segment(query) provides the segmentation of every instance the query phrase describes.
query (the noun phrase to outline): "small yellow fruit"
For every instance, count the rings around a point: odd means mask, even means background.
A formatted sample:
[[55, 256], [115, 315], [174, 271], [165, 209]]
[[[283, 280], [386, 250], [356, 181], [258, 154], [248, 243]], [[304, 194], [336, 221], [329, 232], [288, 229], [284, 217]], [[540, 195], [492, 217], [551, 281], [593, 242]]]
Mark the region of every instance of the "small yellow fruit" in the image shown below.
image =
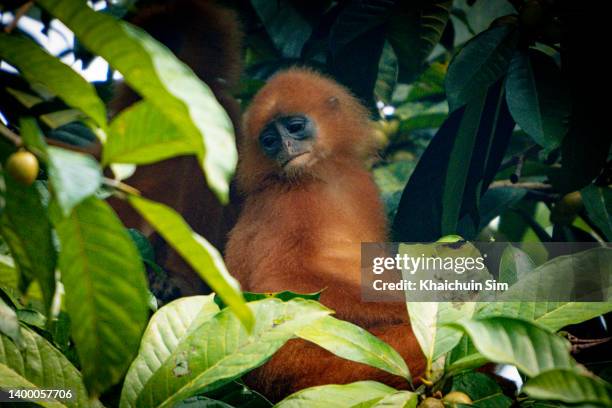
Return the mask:
[[444, 402], [452, 406], [456, 404], [462, 404], [471, 405], [472, 403], [472, 399], [466, 394], [462, 392], [458, 391], [452, 391], [444, 396], [443, 399]]
[[12, 154], [7, 160], [6, 167], [7, 172], [13, 179], [22, 184], [29, 186], [36, 180], [39, 170], [39, 164], [35, 155], [28, 151], [23, 150]]
[[564, 225], [571, 225], [578, 213], [583, 207], [582, 197], [580, 191], [575, 191], [565, 195], [561, 200], [556, 203], [551, 212], [551, 219], [554, 223]]
[[444, 403], [440, 400], [436, 398], [430, 397], [429, 397], [424, 400], [418, 405], [418, 408], [444, 408]]

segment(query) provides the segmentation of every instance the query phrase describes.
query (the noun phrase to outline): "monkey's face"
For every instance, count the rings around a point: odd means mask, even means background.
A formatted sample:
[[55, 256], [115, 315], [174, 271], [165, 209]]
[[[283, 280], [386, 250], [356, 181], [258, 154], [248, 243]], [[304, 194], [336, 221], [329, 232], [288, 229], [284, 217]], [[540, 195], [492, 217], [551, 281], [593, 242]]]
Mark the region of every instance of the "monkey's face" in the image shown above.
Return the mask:
[[288, 170], [298, 168], [307, 164], [316, 144], [316, 131], [314, 122], [307, 115], [289, 115], [275, 118], [267, 124], [259, 136], [258, 141], [261, 149], [266, 156], [274, 161], [282, 169]]
[[308, 70], [295, 68], [275, 75], [254, 97], [244, 119], [243, 133], [239, 145], [239, 162], [237, 175], [239, 186], [244, 192], [259, 190], [271, 184], [293, 186], [299, 185], [301, 181], [309, 182], [315, 180], [325, 181], [336, 178], [347, 165], [362, 165], [365, 158], [372, 155], [374, 143], [373, 133], [367, 110], [344, 88], [332, 80]]

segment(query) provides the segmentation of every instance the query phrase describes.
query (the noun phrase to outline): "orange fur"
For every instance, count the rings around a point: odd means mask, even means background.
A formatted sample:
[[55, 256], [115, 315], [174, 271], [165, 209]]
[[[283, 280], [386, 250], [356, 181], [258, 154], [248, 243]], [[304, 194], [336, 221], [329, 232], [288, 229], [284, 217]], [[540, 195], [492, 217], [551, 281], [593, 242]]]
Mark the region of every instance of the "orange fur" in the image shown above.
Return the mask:
[[[287, 290], [304, 293], [322, 290], [321, 302], [336, 311], [337, 317], [356, 323], [392, 344], [408, 362], [415, 375], [423, 370], [423, 359], [408, 323], [405, 307], [402, 303], [367, 303], [361, 301], [360, 284], [360, 242], [386, 241], [386, 220], [376, 187], [363, 162], [373, 153], [373, 133], [366, 109], [340, 85], [311, 71], [293, 68], [274, 77], [255, 97], [245, 117], [237, 176], [239, 188], [246, 194], [243, 210], [228, 242], [226, 260], [229, 270], [248, 292], [273, 292]], [[406, 385], [405, 381], [367, 366], [342, 360], [319, 348], [303, 341], [294, 340], [281, 349], [268, 363], [248, 377], [249, 382], [270, 398], [277, 399], [304, 387], [329, 383], [344, 383], [364, 379], [375, 379], [395, 386]], [[298, 158], [282, 169], [259, 148], [258, 137], [265, 125], [275, 117], [305, 113], [315, 124], [317, 138], [312, 152]]]

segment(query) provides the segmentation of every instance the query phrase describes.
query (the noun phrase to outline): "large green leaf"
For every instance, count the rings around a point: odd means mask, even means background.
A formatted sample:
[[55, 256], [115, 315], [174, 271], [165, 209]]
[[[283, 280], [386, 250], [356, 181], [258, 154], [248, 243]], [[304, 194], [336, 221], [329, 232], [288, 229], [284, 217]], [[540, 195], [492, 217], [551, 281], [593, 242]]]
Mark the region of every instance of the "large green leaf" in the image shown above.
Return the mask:
[[512, 404], [512, 400], [505, 395], [497, 382], [493, 379], [485, 374], [477, 372], [469, 372], [464, 374], [453, 377], [452, 382], [452, 391], [458, 391], [463, 392], [469, 396], [472, 400], [472, 405], [476, 407], [489, 408], [509, 408]]
[[535, 399], [559, 401], [572, 404], [585, 404], [590, 403], [606, 407], [612, 406], [612, 386], [604, 381], [598, 378], [581, 374], [573, 370], [561, 369], [546, 371], [527, 381], [521, 391]]
[[117, 163], [123, 163], [146, 164], [183, 154], [196, 153], [193, 147], [174, 124], [163, 115], [156, 106], [146, 100], [138, 102], [124, 110], [112, 121], [109, 130], [109, 136], [103, 152], [102, 164]]
[[[37, 389], [37, 387], [26, 379], [4, 364], [0, 363], [0, 389], [4, 390], [13, 389]], [[36, 406], [40, 406], [53, 408], [60, 407], [65, 407], [67, 406], [52, 399], [48, 399], [43, 401], [38, 400]]]
[[[0, 334], [0, 363], [8, 367], [21, 377], [33, 385], [42, 389], [55, 389], [72, 390], [74, 399], [62, 402], [68, 407], [85, 407], [90, 405], [85, 387], [82, 381], [81, 375], [63, 354], [42, 337], [26, 327], [22, 327], [21, 334], [26, 346], [20, 351], [9, 338]], [[11, 379], [0, 374], [0, 388], [12, 385], [4, 382]]]
[[102, 183], [102, 173], [100, 167], [93, 157], [83, 154], [56, 147], [47, 148], [49, 164], [49, 178], [55, 195], [64, 215], [67, 216], [72, 210], [77, 205], [88, 197], [93, 195]]
[[168, 359], [151, 377], [141, 392], [137, 400], [137, 407], [166, 407], [171, 406], [197, 393], [213, 389], [238, 377], [263, 363], [299, 330], [328, 315], [331, 311], [314, 301], [299, 299], [283, 302], [278, 299], [271, 298], [247, 304], [255, 317], [255, 325], [250, 333], [229, 308], [223, 310], [191, 332], [182, 340]]
[[218, 307], [214, 302], [214, 295], [207, 296], [196, 296], [180, 298], [159, 309], [152, 317], [142, 337], [139, 353], [132, 363], [125, 378], [121, 394], [120, 408], [134, 407], [139, 394], [149, 379], [168, 359], [184, 337], [219, 311]]
[[209, 242], [193, 231], [180, 215], [168, 206], [139, 197], [131, 196], [128, 201], [147, 221], [185, 260], [210, 286], [237, 315], [248, 329], [253, 325], [253, 317], [246, 305], [240, 291], [238, 283], [228, 272], [220, 254]]
[[450, 112], [454, 111], [467, 103], [474, 98], [478, 96], [506, 73], [517, 42], [517, 33], [511, 26], [502, 26], [489, 29], [470, 40], [460, 52], [454, 57], [449, 66], [446, 78], [446, 90]]
[[410, 373], [405, 362], [399, 353], [389, 345], [360, 327], [345, 321], [339, 320], [330, 315], [303, 328], [296, 333], [298, 337], [310, 341], [343, 358], [369, 365], [410, 380]]
[[478, 351], [492, 362], [515, 365], [523, 374], [532, 377], [545, 371], [557, 368], [575, 368], [576, 364], [572, 359], [569, 353], [569, 344], [562, 338], [543, 328], [523, 320], [505, 317], [491, 317], [477, 320], [467, 320], [451, 324], [451, 327], [459, 328], [467, 333]]
[[508, 106], [516, 123], [540, 145], [548, 150], [559, 147], [561, 142], [567, 131], [567, 123], [570, 108], [568, 94], [564, 87], [560, 69], [551, 57], [539, 51], [531, 50], [527, 51], [516, 51], [510, 63], [506, 84], [506, 91]]
[[502, 214], [507, 210], [519, 202], [526, 194], [528, 190], [524, 189], [511, 187], [498, 187], [487, 189], [480, 201], [480, 224], [478, 229], [479, 231], [486, 227], [494, 218]]
[[590, 219], [600, 231], [604, 234], [608, 241], [612, 241], [612, 190], [608, 187], [600, 187], [593, 185], [589, 185], [580, 191], [585, 208]]
[[312, 387], [294, 393], [275, 405], [275, 408], [336, 408], [357, 407], [364, 408], [371, 407], [384, 398], [395, 394], [396, 390], [383, 384], [372, 381], [361, 381], [344, 385], [327, 385]]
[[70, 0], [37, 0], [41, 6], [71, 29], [82, 44], [91, 51], [103, 57], [112, 67], [120, 72], [129, 86], [155, 106], [180, 130], [187, 143], [192, 146], [198, 157], [209, 184], [223, 202], [227, 201], [229, 186], [229, 180], [234, 170], [237, 158], [231, 122], [227, 114], [219, 104], [210, 89], [189, 68], [174, 57], [171, 52], [142, 30], [103, 13], [95, 12], [84, 3]]
[[531, 259], [528, 254], [513, 245], [509, 244], [502, 254], [499, 267], [499, 277], [500, 281], [505, 282], [511, 285], [515, 283], [518, 280], [523, 278], [527, 274], [533, 271], [535, 267], [534, 263]]
[[371, 406], [374, 408], [416, 408], [419, 400], [418, 398], [418, 394], [413, 392], [407, 391], [398, 391], [394, 393], [384, 397], [373, 405]]
[[577, 299], [585, 301], [592, 300], [612, 302], [612, 283], [609, 279], [612, 274], [612, 248], [605, 247], [591, 249], [574, 254], [557, 257], [533, 270], [500, 295], [496, 300], [503, 301], [514, 301], [523, 299], [529, 301], [564, 301]]
[[103, 103], [99, 98], [93, 86], [67, 65], [63, 63], [58, 59], [50, 55], [34, 42], [24, 37], [0, 33], [0, 57], [10, 64], [18, 68], [22, 76], [33, 85], [45, 87], [69, 105], [82, 111], [94, 120], [99, 127], [106, 128], [106, 111]]
[[475, 307], [475, 303], [426, 302], [408, 302], [407, 305], [412, 329], [427, 360], [429, 370], [437, 359], [457, 345], [461, 339], [463, 334], [444, 325], [451, 323], [463, 318], [468, 318], [472, 316]]
[[93, 395], [98, 395], [121, 379], [137, 351], [140, 337], [146, 323], [148, 311], [148, 295], [144, 268], [135, 245], [121, 223], [108, 204], [94, 197], [91, 197], [74, 208], [70, 216], [62, 217], [55, 211], [55, 224], [61, 246], [59, 265], [66, 295], [65, 302], [71, 321], [72, 334], [82, 366], [85, 383]]
[[612, 302], [491, 302], [483, 305], [483, 308], [476, 313], [477, 317], [496, 316], [503, 316], [521, 318], [533, 321], [553, 331], [556, 331], [568, 325], [580, 323], [612, 311]]
[[14, 309], [8, 306], [0, 296], [0, 333], [5, 335], [12, 339], [15, 343], [21, 347], [23, 347], [23, 343], [21, 339], [19, 320], [16, 313]]
[[374, 95], [377, 101], [381, 101], [387, 104], [391, 103], [391, 98], [397, 82], [397, 71], [398, 73], [397, 59], [391, 46], [387, 43], [385, 43], [378, 67], [378, 73], [374, 89]]
[[[493, 177], [504, 155], [514, 124], [507, 109], [501, 83], [497, 83], [485, 94], [473, 99], [464, 107], [452, 113], [440, 128], [421, 157], [403, 192], [392, 228], [395, 241], [412, 242], [434, 241], [441, 236], [459, 233], [472, 237], [479, 225], [478, 208], [480, 198]], [[470, 231], [459, 231], [459, 220], [466, 215], [470, 216]]]
[[50, 307], [55, 291], [55, 269], [57, 258], [56, 251], [52, 241], [52, 231], [46, 210], [41, 201], [42, 197], [38, 182], [30, 186], [25, 186], [13, 180], [9, 177], [5, 177], [4, 181], [6, 187], [5, 206], [0, 219], [0, 232], [10, 249], [14, 260], [21, 275], [21, 288], [25, 291], [27, 284], [30, 280], [35, 279], [39, 282], [46, 308]]
[[291, 58], [295, 58], [299, 57], [303, 47], [310, 35], [312, 28], [306, 19], [297, 11], [292, 2], [284, 0], [273, 2], [262, 0], [251, 0], [251, 4], [262, 21], [267, 33], [277, 49], [281, 52], [284, 57]]
[[439, 41], [449, 17], [449, 12], [452, 2], [445, 0], [436, 0], [424, 2], [397, 2], [397, 7], [392, 11], [388, 27], [388, 39], [394, 49], [398, 59], [400, 71], [400, 78], [402, 82], [411, 82], [424, 70], [424, 62]]

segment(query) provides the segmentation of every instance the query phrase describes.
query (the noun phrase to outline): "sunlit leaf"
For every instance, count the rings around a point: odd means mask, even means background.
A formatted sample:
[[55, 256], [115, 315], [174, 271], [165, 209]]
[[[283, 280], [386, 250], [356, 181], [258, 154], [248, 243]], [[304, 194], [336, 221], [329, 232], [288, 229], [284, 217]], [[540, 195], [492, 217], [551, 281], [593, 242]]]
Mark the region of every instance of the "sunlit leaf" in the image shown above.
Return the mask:
[[[255, 317], [255, 325], [250, 333], [229, 308], [223, 310], [184, 337], [172, 354], [146, 383], [137, 400], [137, 407], [168, 407], [199, 392], [213, 389], [236, 378], [262, 364], [299, 330], [328, 315], [331, 311], [314, 301], [299, 299], [283, 302], [278, 299], [271, 298], [247, 304]], [[222, 337], [218, 333], [225, 333]]]
[[228, 272], [220, 254], [209, 242], [193, 231], [181, 216], [169, 207], [140, 197], [130, 196], [129, 202], [185, 260], [215, 292], [236, 313], [247, 328], [253, 326], [253, 317], [246, 305], [240, 291], [238, 282]]
[[[29, 329], [22, 327], [21, 333], [25, 346], [22, 350], [18, 349], [13, 342], [4, 336], [0, 334], [0, 364], [11, 369], [16, 374], [12, 375], [12, 381], [21, 381], [25, 380], [34, 386], [43, 389], [51, 389], [72, 390], [74, 399], [62, 401], [68, 407], [86, 407], [90, 405], [85, 387], [82, 381], [81, 375], [65, 356], [41, 336]], [[5, 377], [4, 373], [0, 373], [0, 389], [10, 385], [11, 377]], [[21, 380], [14, 375], [21, 376]]]
[[69, 105], [82, 111], [89, 116], [102, 128], [106, 128], [106, 113], [104, 105], [97, 95], [93, 86], [67, 65], [63, 63], [58, 59], [50, 55], [34, 42], [24, 37], [0, 33], [0, 55], [5, 61], [19, 69], [24, 78], [32, 84], [43, 85]]
[[71, 29], [82, 44], [92, 52], [99, 55], [122, 74], [127, 84], [145, 99], [158, 108], [182, 133], [186, 141], [196, 152], [211, 189], [225, 202], [228, 198], [229, 180], [234, 170], [237, 158], [231, 122], [227, 114], [219, 104], [210, 89], [188, 67], [173, 56], [171, 52], [142, 30], [107, 14], [96, 12], [83, 3], [70, 0], [38, 0], [41, 6]]
[[529, 322], [512, 318], [502, 317], [490, 317], [476, 320], [467, 320], [451, 324], [452, 327], [459, 328], [467, 333], [478, 351], [492, 362], [515, 365], [521, 372], [530, 377], [554, 368], [575, 368], [576, 364], [569, 354], [569, 343], [560, 337], [547, 330]]
[[523, 386], [521, 391], [536, 399], [559, 401], [572, 404], [595, 404], [603, 406], [612, 406], [612, 386], [601, 379], [591, 376], [583, 375], [573, 370], [561, 369], [557, 369], [542, 373], [531, 379]]
[[305, 327], [297, 332], [297, 336], [314, 343], [343, 358], [372, 366], [410, 380], [410, 373], [405, 362], [399, 353], [385, 342], [356, 325], [328, 316]]
[[74, 208], [70, 216], [61, 217], [56, 210], [54, 220], [60, 243], [59, 267], [66, 294], [65, 299], [67, 311], [70, 315], [72, 334], [82, 366], [84, 381], [92, 394], [96, 396], [121, 379], [137, 351], [140, 337], [146, 323], [148, 311], [148, 298], [145, 272], [136, 247], [123, 226], [108, 204], [92, 196]]
[[177, 299], [161, 308], [153, 315], [142, 337], [139, 351], [137, 356], [132, 363], [125, 378], [122, 390], [120, 404], [120, 408], [134, 407], [138, 396], [151, 376], [164, 364], [178, 346], [183, 338], [219, 311], [213, 299], [214, 294], [207, 296], [194, 296]]
[[297, 392], [289, 396], [277, 404], [274, 408], [334, 408], [359, 407], [369, 407], [373, 406], [384, 398], [395, 394], [396, 390], [383, 384], [372, 381], [362, 381], [344, 385], [326, 385], [308, 388]]

